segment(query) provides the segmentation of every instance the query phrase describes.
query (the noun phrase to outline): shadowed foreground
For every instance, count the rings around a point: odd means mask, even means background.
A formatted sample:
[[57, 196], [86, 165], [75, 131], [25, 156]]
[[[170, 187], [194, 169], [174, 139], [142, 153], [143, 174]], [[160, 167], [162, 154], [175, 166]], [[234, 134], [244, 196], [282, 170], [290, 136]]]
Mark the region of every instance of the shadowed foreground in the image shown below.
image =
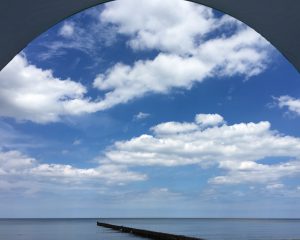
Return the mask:
[[200, 238], [190, 237], [180, 235], [176, 235], [158, 232], [145, 230], [127, 227], [103, 223], [97, 221], [97, 226], [99, 226], [112, 229], [118, 231], [124, 232], [125, 233], [129, 233], [138, 236], [151, 239], [164, 240], [204, 240]]

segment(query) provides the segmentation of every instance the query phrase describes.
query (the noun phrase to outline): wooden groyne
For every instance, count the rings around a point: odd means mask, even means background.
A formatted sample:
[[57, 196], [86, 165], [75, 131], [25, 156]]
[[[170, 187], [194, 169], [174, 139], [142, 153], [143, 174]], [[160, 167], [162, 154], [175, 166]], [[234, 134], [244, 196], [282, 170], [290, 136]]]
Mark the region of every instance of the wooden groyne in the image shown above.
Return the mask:
[[112, 229], [118, 231], [124, 232], [125, 233], [129, 233], [138, 236], [150, 239], [163, 240], [204, 240], [200, 238], [191, 237], [180, 235], [176, 235], [165, 233], [158, 232], [145, 230], [133, 228], [122, 226], [114, 225], [97, 221], [97, 226], [99, 226]]

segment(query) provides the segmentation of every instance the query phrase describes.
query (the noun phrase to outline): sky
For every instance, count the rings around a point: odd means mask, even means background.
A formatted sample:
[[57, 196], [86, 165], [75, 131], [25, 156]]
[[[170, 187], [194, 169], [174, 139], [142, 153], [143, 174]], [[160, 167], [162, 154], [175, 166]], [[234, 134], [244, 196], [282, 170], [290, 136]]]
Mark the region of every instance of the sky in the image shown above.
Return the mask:
[[0, 217], [278, 217], [293, 218], [300, 217], [300, 125], [300, 81], [298, 72], [269, 42], [256, 32], [237, 20], [209, 8], [181, 0], [123, 0], [108, 3], [86, 10], [59, 23], [35, 39], [0, 72]]

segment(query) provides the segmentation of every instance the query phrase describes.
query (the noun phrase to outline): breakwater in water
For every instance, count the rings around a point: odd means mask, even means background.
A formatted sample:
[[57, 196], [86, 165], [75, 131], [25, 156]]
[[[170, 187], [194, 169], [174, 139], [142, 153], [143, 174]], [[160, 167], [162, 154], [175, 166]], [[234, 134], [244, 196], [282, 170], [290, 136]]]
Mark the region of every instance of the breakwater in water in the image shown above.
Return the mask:
[[159, 232], [151, 231], [140, 229], [133, 228], [122, 226], [115, 225], [106, 223], [104, 223], [97, 221], [97, 226], [99, 226], [112, 229], [118, 231], [124, 232], [125, 233], [129, 233], [138, 236], [151, 239], [162, 240], [204, 240], [200, 238], [198, 238], [185, 236], [181, 235], [177, 235]]

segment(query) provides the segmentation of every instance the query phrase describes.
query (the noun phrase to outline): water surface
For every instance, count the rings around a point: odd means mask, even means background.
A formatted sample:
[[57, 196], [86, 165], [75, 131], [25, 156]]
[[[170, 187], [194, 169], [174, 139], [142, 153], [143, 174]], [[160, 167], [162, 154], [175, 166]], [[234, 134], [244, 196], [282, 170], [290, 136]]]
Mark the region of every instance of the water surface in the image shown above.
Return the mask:
[[[300, 219], [100, 219], [100, 221], [120, 225], [144, 229], [204, 238], [208, 240], [300, 240]], [[102, 239], [109, 240], [114, 240], [143, 239], [129, 234], [116, 232], [112, 230], [96, 226], [97, 219], [0, 219], [0, 239], [7, 240], [70, 240], [98, 240]]]

